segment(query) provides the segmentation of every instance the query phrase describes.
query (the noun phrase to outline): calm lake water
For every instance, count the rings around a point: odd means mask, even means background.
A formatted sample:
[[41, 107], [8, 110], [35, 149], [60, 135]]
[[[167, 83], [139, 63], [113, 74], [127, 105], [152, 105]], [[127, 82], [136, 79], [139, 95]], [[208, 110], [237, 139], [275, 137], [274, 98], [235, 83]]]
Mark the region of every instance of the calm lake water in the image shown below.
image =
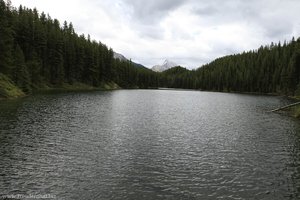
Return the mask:
[[7, 101], [0, 101], [0, 196], [12, 194], [33, 195], [52, 194], [58, 199], [262, 199], [279, 200], [300, 198], [300, 121], [284, 115], [267, 111], [289, 102], [283, 98], [277, 97], [191, 91], [151, 90], [122, 90], [110, 92], [74, 93], [62, 94], [38, 95], [19, 100]]

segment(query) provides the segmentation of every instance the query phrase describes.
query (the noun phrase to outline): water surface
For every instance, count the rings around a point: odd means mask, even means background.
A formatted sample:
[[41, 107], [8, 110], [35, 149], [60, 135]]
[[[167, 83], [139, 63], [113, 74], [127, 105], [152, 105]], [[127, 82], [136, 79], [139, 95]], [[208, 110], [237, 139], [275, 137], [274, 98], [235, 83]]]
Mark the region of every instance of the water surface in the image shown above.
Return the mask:
[[284, 98], [278, 97], [187, 91], [151, 90], [121, 90], [112, 92], [75, 93], [63, 94], [38, 95], [19, 100], [0, 101], [0, 195], [17, 194], [53, 194], [58, 199], [271, 199], [300, 199], [300, 124], [298, 120], [268, 111], [286, 103]]

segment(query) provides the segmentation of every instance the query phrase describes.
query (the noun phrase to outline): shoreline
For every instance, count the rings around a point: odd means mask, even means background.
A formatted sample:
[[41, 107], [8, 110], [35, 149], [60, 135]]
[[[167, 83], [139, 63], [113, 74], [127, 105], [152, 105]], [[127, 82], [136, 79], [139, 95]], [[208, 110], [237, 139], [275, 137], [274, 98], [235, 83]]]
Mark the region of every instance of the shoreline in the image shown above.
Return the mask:
[[117, 84], [113, 82], [103, 83], [98, 87], [91, 86], [83, 83], [79, 83], [69, 84], [64, 83], [60, 86], [51, 86], [45, 85], [38, 88], [34, 89], [28, 94], [24, 93], [21, 89], [16, 86], [9, 81], [6, 80], [5, 87], [0, 87], [0, 101], [3, 100], [11, 100], [28, 97], [29, 96], [37, 94], [61, 93], [77, 92], [100, 91], [109, 91], [123, 89], [117, 85]]
[[[247, 92], [238, 92], [230, 91], [232, 92], [218, 91], [211, 91], [192, 89], [170, 88], [156, 87], [158, 88], [123, 88], [119, 87], [115, 82], [111, 82], [109, 83], [103, 83], [98, 87], [91, 86], [86, 84], [82, 83], [67, 84], [65, 83], [60, 86], [53, 87], [49, 86], [44, 86], [40, 88], [33, 90], [30, 94], [26, 94], [16, 86], [10, 85], [13, 89], [9, 89], [12, 91], [21, 91], [16, 93], [12, 92], [11, 95], [6, 96], [0, 95], [0, 101], [7, 100], [13, 100], [27, 97], [32, 95], [41, 94], [51, 94], [60, 93], [81, 92], [105, 91], [133, 89], [150, 90], [163, 90], [186, 91], [193, 91], [208, 92], [212, 92], [232, 94], [257, 95], [262, 96], [272, 96], [283, 97], [295, 101], [300, 101], [300, 96], [288, 96], [279, 94], [269, 93]], [[288, 115], [294, 118], [300, 119], [300, 104], [295, 106], [287, 109], [281, 111], [289, 114]]]
[[[211, 92], [221, 93], [236, 94], [246, 94], [257, 95], [274, 96], [281, 96], [288, 97], [288, 96], [276, 93], [269, 93], [253, 92], [249, 92], [233, 91], [226, 91], [210, 90], [193, 89], [174, 88], [158, 87], [156, 88], [148, 88], [148, 89], [165, 90], [170, 90], [187, 91], [194, 91]], [[300, 101], [300, 96], [299, 99]]]
[[[92, 86], [82, 83], [67, 84], [65, 83], [60, 86], [44, 86], [40, 88], [35, 89], [34, 88], [30, 94], [21, 93], [23, 94], [9, 97], [1, 96], [0, 94], [0, 100], [11, 99], [21, 98], [29, 96], [33, 94], [55, 93], [74, 92], [96, 91], [102, 91], [123, 90], [161, 90], [188, 91], [209, 92], [219, 93], [232, 94], [258, 95], [259, 96], [272, 96], [283, 97], [292, 100], [296, 101], [300, 101], [300, 96], [289, 96], [281, 94], [271, 93], [249, 92], [227, 91], [213, 91], [197, 89], [193, 89], [171, 88], [158, 87], [148, 88], [140, 88], [136, 87], [128, 88], [122, 88], [115, 83], [113, 82], [109, 82], [111, 83], [103, 83], [98, 87]], [[15, 87], [21, 91], [16, 85]]]

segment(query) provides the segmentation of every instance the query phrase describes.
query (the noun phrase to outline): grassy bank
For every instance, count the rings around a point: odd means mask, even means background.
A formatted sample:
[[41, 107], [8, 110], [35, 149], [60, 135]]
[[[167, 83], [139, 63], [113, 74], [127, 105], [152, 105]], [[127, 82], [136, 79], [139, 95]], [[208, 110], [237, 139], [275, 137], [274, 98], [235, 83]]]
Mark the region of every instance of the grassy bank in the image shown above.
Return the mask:
[[23, 97], [25, 96], [25, 93], [12, 82], [8, 77], [3, 74], [0, 73], [0, 99], [9, 99]]
[[[99, 87], [95, 87], [82, 83], [77, 83], [71, 84], [64, 83], [64, 84], [57, 86], [42, 85], [33, 90], [32, 93], [38, 94], [39, 93], [44, 93], [69, 92], [90, 91], [97, 91], [112, 90], [121, 89], [116, 83], [112, 82], [108, 82], [102, 83]], [[11, 81], [11, 79], [4, 75], [0, 73], [0, 99], [11, 99], [18, 98], [26, 96], [26, 94]]]
[[98, 87], [96, 87], [82, 83], [76, 82], [78, 83], [70, 84], [64, 83], [64, 84], [57, 86], [43, 86], [38, 88], [33, 91], [35, 93], [40, 93], [59, 92], [63, 92], [90, 91], [112, 90], [120, 89], [120, 88], [117, 84], [113, 82], [109, 82], [103, 83]]

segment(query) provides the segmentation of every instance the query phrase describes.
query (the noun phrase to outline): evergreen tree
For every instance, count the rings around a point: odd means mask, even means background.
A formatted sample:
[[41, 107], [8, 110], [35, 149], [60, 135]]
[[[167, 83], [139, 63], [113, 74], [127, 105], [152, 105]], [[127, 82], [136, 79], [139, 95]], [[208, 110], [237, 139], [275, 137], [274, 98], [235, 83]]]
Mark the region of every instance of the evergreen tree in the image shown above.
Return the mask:
[[14, 67], [13, 80], [19, 88], [20, 88], [25, 92], [29, 93], [31, 90], [30, 81], [30, 77], [25, 61], [23, 52], [19, 45], [17, 45], [14, 52]]
[[12, 31], [9, 20], [10, 11], [9, 10], [9, 6], [2, 0], [0, 0], [0, 72], [1, 72], [7, 75], [10, 75], [12, 66], [12, 54], [13, 38]]

